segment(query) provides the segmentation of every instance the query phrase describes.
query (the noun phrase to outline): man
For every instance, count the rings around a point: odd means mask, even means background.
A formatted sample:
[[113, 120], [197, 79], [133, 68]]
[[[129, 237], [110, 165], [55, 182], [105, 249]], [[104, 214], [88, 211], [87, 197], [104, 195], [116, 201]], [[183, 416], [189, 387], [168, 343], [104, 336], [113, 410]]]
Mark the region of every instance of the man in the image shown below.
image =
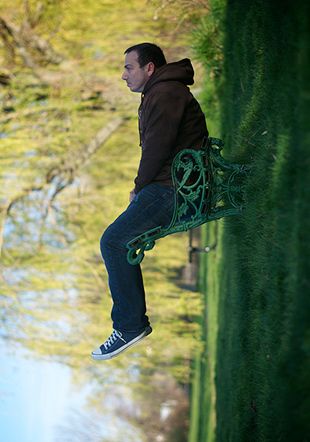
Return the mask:
[[142, 339], [152, 332], [146, 312], [145, 295], [140, 265], [132, 265], [127, 262], [127, 250], [126, 245], [131, 239], [152, 228], [169, 224], [173, 213], [174, 201], [174, 192], [171, 176], [171, 164], [176, 153], [185, 148], [200, 148], [204, 137], [208, 135], [205, 118], [198, 103], [186, 86], [193, 84], [194, 71], [189, 59], [167, 64], [164, 54], [158, 46], [150, 43], [143, 43], [128, 48], [125, 52], [125, 65], [122, 77], [131, 91], [141, 93], [141, 104], [139, 108], [139, 130], [142, 153], [134, 188], [130, 193], [128, 208], [107, 228], [101, 239], [101, 253], [107, 269], [113, 305], [111, 316], [113, 321], [113, 331], [110, 337], [97, 349], [92, 352], [92, 357], [99, 360], [112, 358]]

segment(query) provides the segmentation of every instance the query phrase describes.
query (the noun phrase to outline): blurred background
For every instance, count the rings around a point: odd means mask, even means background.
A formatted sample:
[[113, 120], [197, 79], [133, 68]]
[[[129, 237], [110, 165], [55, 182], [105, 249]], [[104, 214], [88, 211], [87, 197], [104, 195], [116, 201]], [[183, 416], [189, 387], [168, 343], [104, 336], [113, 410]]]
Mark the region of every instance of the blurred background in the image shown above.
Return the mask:
[[[303, 0], [237, 0], [132, 0], [122, 1], [96, 0], [0, 0], [0, 248], [1, 254], [0, 291], [1, 345], [0, 408], [1, 442], [263, 442], [268, 441], [309, 442], [310, 379], [309, 300], [310, 271], [309, 96], [310, 3]], [[242, 216], [226, 218], [205, 225], [193, 232], [193, 245], [200, 250], [189, 263], [188, 233], [176, 234], [161, 240], [142, 262], [149, 313], [154, 331], [143, 343], [109, 362], [95, 362], [89, 353], [111, 334], [111, 303], [105, 270], [99, 252], [99, 240], [103, 231], [127, 205], [140, 157], [137, 116], [140, 95], [131, 93], [121, 79], [125, 48], [145, 40], [161, 45], [169, 62], [190, 57], [195, 68], [195, 83], [191, 89], [205, 112], [210, 135], [224, 140], [223, 157], [229, 161], [252, 165], [245, 189], [245, 209]]]
[[[106, 273], [99, 253], [99, 240], [103, 231], [127, 205], [140, 157], [137, 129], [137, 112], [140, 96], [131, 93], [121, 79], [124, 61], [124, 50], [131, 45], [145, 41], [155, 42], [163, 48], [169, 62], [192, 56], [189, 39], [190, 20], [196, 20], [205, 4], [197, 2], [195, 11], [189, 11], [186, 1], [178, 11], [175, 2], [146, 1], [30, 0], [0, 1], [0, 99], [2, 110], [0, 125], [1, 305], [1, 395], [0, 412], [1, 440], [9, 442], [100, 441], [112, 442], [186, 440], [188, 421], [188, 389], [191, 357], [197, 346], [198, 327], [194, 320], [200, 311], [199, 293], [184, 288], [180, 281], [182, 269], [187, 264], [186, 235], [177, 235], [159, 243], [143, 264], [150, 316], [155, 331], [145, 344], [131, 350], [121, 358], [103, 363], [92, 361], [89, 353], [111, 333], [110, 309], [111, 305]], [[201, 65], [196, 62], [198, 89], [201, 82]]]

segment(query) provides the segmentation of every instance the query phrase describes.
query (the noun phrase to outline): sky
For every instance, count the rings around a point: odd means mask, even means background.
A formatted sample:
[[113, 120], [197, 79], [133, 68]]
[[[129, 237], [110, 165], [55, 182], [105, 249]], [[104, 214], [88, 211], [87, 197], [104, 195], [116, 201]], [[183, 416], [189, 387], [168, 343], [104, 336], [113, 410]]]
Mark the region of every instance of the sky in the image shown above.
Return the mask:
[[1, 369], [0, 386], [0, 434], [1, 442], [54, 442], [56, 438], [56, 428], [63, 420], [70, 405], [71, 399], [70, 389], [71, 383], [71, 376], [69, 368], [56, 363], [31, 359], [22, 355], [18, 355], [1, 343], [1, 356], [0, 365]]
[[[69, 367], [55, 362], [35, 359], [18, 347], [9, 345], [0, 338], [0, 442], [84, 442], [88, 440], [95, 442], [103, 441], [116, 442], [126, 439], [126, 442], [141, 442], [139, 431], [121, 418], [116, 411], [121, 395], [123, 404], [126, 397], [115, 389], [111, 397], [111, 385], [101, 385], [101, 389], [107, 389], [110, 393], [107, 397], [107, 404], [102, 404], [102, 410], [98, 412], [88, 406], [88, 399], [92, 397], [94, 390], [95, 382], [85, 382], [81, 387], [73, 383], [73, 372]], [[105, 377], [105, 370], [110, 371], [109, 367], [102, 366], [102, 376]], [[129, 399], [128, 407], [135, 405]]]

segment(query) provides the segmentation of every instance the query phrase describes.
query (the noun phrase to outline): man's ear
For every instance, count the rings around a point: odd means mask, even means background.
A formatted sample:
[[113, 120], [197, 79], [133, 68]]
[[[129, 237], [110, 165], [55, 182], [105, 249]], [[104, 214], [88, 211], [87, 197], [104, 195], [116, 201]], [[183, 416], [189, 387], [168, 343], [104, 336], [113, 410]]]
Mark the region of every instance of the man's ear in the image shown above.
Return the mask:
[[147, 69], [146, 72], [149, 77], [153, 74], [155, 70], [155, 66], [153, 62], [149, 62], [147, 65]]

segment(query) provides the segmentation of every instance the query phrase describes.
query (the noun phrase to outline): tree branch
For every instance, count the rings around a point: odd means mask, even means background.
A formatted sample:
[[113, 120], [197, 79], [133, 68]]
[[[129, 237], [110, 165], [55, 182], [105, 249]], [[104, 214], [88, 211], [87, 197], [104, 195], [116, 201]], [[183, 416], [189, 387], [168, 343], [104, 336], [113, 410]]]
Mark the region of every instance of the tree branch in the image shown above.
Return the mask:
[[59, 163], [59, 165], [55, 166], [48, 170], [45, 177], [45, 181], [38, 185], [26, 187], [22, 190], [20, 194], [16, 196], [4, 206], [0, 208], [0, 257], [2, 253], [4, 228], [5, 220], [10, 214], [15, 205], [33, 192], [43, 191], [52, 188], [53, 191], [49, 193], [48, 199], [46, 199], [46, 203], [47, 211], [45, 216], [46, 218], [55, 198], [67, 187], [73, 183], [77, 171], [86, 164], [90, 159], [108, 139], [119, 127], [124, 122], [124, 118], [118, 117], [111, 121], [104, 127], [98, 131], [94, 138], [85, 146], [77, 152], [73, 152], [68, 153], [67, 158]]
[[[14, 60], [16, 53], [19, 54], [24, 63], [24, 65], [32, 70], [35, 76], [45, 83], [48, 83], [45, 76], [40, 72], [39, 62], [41, 57], [41, 63], [43, 58], [44, 62], [47, 63], [59, 64], [62, 60], [61, 56], [55, 52], [51, 45], [45, 40], [34, 33], [30, 23], [26, 22], [19, 28], [6, 20], [2, 17], [0, 17], [0, 38], [2, 38], [4, 45], [8, 52], [11, 60]], [[29, 48], [35, 54], [40, 55], [38, 63], [30, 53]]]

